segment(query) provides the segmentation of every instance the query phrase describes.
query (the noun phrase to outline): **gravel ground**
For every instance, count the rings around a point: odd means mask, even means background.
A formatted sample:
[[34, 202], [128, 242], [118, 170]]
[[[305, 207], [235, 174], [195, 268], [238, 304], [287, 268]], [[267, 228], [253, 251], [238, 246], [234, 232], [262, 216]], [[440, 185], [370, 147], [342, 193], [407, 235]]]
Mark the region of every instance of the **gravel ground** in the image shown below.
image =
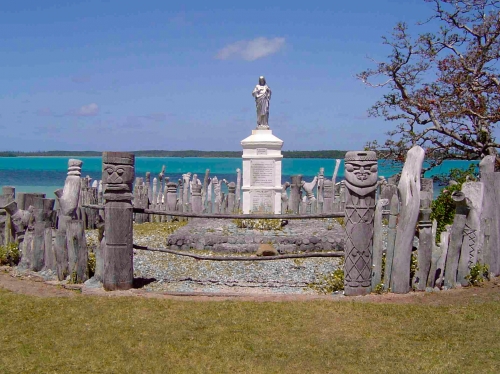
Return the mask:
[[[314, 282], [337, 268], [340, 258], [313, 258], [250, 262], [226, 261], [205, 261], [163, 253], [134, 250], [134, 276], [154, 280], [143, 288], [147, 290], [158, 292], [174, 292], [189, 293], [194, 292], [217, 293], [268, 293], [291, 294], [315, 294], [314, 290], [307, 288], [307, 284]], [[140, 237], [136, 236], [134, 240], [136, 244], [159, 248], [166, 248], [166, 238], [161, 235], [150, 234]], [[222, 254], [206, 251], [197, 251], [193, 250], [189, 252], [220, 256]]]
[[134, 276], [138, 277], [156, 280], [145, 286], [145, 290], [169, 292], [222, 292], [297, 293], [315, 293], [313, 290], [306, 288], [308, 283], [314, 282], [325, 274], [330, 273], [338, 267], [339, 258], [321, 258], [291, 259], [259, 262], [215, 261], [202, 261], [163, 253], [143, 251], [137, 251], [134, 255]]

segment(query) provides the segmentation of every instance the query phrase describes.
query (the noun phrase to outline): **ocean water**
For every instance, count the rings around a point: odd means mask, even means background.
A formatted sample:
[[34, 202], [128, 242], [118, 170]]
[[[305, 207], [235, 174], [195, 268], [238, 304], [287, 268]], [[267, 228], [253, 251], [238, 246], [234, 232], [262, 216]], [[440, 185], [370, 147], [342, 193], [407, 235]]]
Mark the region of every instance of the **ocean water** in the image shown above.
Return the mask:
[[[0, 186], [15, 186], [17, 192], [36, 192], [45, 193], [48, 197], [52, 197], [55, 190], [63, 187], [67, 172], [67, 165], [70, 157], [0, 157]], [[151, 172], [151, 179], [159, 174], [164, 164], [166, 168], [166, 176], [170, 177], [170, 181], [176, 181], [185, 173], [190, 172], [197, 175], [202, 181], [206, 169], [210, 169], [210, 176], [231, 181], [236, 181], [236, 168], [242, 168], [242, 158], [171, 158], [137, 157], [136, 162], [136, 176], [144, 176], [147, 171]], [[302, 174], [307, 182], [311, 180], [319, 171], [322, 166], [325, 170], [325, 177], [332, 178], [336, 160], [330, 159], [302, 159], [284, 158], [282, 166], [282, 182], [289, 181], [291, 175]], [[101, 179], [102, 157], [75, 157], [83, 161], [82, 176], [89, 176], [94, 179]], [[427, 174], [426, 177], [442, 174], [447, 174], [453, 168], [461, 168], [466, 169], [473, 162], [465, 161], [447, 161]], [[401, 170], [402, 165], [389, 162], [379, 162], [379, 176], [390, 177]], [[337, 181], [343, 180], [343, 160], [338, 171]], [[435, 184], [435, 192], [440, 188]]]

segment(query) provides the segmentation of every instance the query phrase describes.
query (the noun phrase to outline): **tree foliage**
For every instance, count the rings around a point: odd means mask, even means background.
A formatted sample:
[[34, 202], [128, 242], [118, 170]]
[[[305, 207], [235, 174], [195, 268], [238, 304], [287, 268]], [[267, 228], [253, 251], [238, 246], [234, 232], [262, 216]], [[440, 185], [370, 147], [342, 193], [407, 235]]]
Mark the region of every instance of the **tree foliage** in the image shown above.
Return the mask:
[[391, 36], [383, 38], [383, 43], [392, 49], [386, 62], [378, 62], [374, 68], [362, 72], [356, 76], [368, 86], [387, 88], [385, 95], [373, 105], [369, 112], [373, 116], [380, 116], [397, 123], [396, 129], [387, 133], [389, 137], [383, 145], [371, 141], [366, 147], [382, 151], [385, 157], [403, 161], [407, 150], [416, 144], [424, 147], [431, 168], [446, 159], [460, 159], [469, 160], [480, 159], [486, 155], [496, 155], [499, 144], [494, 137], [494, 131], [500, 119], [500, 89], [499, 68], [500, 46], [500, 0], [423, 0], [433, 5], [433, 13], [426, 21], [418, 23], [416, 27], [425, 32], [413, 36], [405, 22], [397, 24]]
[[453, 191], [461, 191], [463, 183], [470, 181], [477, 181], [478, 175], [478, 169], [476, 165], [470, 165], [468, 169], [464, 170], [455, 168], [450, 170], [449, 176], [439, 176], [440, 181], [447, 180], [448, 182], [453, 181], [454, 183], [447, 186], [441, 190], [437, 198], [433, 200], [431, 206], [432, 212], [430, 218], [437, 221], [436, 242], [440, 243], [440, 234], [445, 230], [447, 225], [451, 225], [454, 219], [456, 207], [455, 203], [452, 198]]

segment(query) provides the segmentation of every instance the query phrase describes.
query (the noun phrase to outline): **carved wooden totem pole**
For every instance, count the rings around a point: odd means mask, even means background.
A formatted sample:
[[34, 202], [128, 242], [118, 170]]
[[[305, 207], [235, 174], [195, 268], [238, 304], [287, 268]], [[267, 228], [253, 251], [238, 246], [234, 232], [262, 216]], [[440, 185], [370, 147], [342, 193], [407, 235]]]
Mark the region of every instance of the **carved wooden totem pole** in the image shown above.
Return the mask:
[[103, 286], [107, 290], [122, 290], [131, 289], [133, 282], [133, 228], [132, 183], [135, 177], [134, 168], [135, 158], [133, 154], [122, 152], [103, 152], [103, 170], [102, 177], [104, 188], [105, 210], [105, 233]]
[[346, 235], [344, 277], [345, 295], [349, 296], [369, 294], [371, 290], [372, 252], [375, 201], [378, 173], [378, 166], [375, 151], [351, 151], [346, 153], [345, 160], [345, 221]]

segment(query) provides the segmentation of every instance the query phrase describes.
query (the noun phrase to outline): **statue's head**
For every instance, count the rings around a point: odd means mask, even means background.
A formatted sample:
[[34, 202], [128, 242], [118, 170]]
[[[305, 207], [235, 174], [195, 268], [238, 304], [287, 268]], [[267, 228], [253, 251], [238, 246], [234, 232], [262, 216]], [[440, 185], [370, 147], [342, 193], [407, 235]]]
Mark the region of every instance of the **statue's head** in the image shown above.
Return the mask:
[[123, 152], [103, 152], [103, 167], [102, 180], [105, 185], [107, 190], [120, 190], [131, 191], [132, 184], [135, 176], [135, 170], [134, 166], [135, 162], [135, 155]]
[[345, 160], [345, 180], [356, 187], [370, 187], [376, 185], [378, 176], [378, 167], [376, 153], [372, 151], [351, 151], [346, 153]]
[[259, 85], [264, 86], [266, 85], [266, 81], [264, 76], [260, 76], [259, 79]]

